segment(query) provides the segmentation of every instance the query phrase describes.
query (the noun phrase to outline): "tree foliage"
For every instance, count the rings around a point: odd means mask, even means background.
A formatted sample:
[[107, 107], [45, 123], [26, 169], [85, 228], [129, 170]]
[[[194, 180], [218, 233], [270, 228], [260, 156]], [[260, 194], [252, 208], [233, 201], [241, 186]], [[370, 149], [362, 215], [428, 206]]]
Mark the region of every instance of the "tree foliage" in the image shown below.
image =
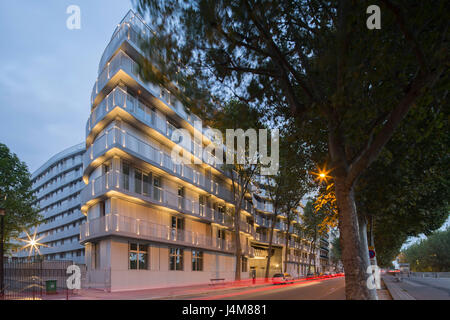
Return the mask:
[[344, 0], [338, 1], [304, 0], [285, 1], [227, 0], [214, 1], [202, 0], [188, 2], [184, 1], [139, 0], [138, 7], [140, 12], [149, 14], [156, 36], [144, 48], [151, 55], [152, 51], [161, 51], [160, 72], [168, 77], [155, 77], [151, 67], [144, 68], [141, 75], [167, 86], [166, 78], [180, 84], [181, 90], [174, 90], [193, 111], [203, 115], [214, 110], [217, 103], [234, 96], [263, 110], [265, 116], [275, 124], [281, 125], [291, 120], [304, 131], [303, 142], [313, 150], [325, 151], [333, 172], [343, 250], [343, 262], [346, 269], [346, 294], [348, 299], [366, 299], [371, 296], [365, 285], [366, 277], [365, 257], [367, 250], [361, 245], [354, 199], [354, 189], [356, 181], [374, 161], [418, 99], [424, 98], [423, 108], [441, 104], [446, 94], [438, 95], [433, 89], [448, 80], [448, 19], [445, 13], [450, 11], [449, 1], [381, 0], [382, 29], [369, 31], [366, 26], [366, 10], [371, 1]]
[[450, 272], [450, 227], [443, 231], [436, 231], [428, 237], [402, 251], [403, 259], [410, 264], [411, 271], [420, 272]]
[[33, 195], [32, 190], [32, 185], [29, 172], [27, 166], [24, 162], [20, 161], [16, 154], [10, 152], [9, 148], [4, 144], [0, 144], [0, 207], [5, 208], [5, 242], [8, 248], [8, 243], [11, 238], [17, 237], [19, 233], [40, 222], [40, 217], [37, 212], [37, 208], [33, 204], [36, 199]]

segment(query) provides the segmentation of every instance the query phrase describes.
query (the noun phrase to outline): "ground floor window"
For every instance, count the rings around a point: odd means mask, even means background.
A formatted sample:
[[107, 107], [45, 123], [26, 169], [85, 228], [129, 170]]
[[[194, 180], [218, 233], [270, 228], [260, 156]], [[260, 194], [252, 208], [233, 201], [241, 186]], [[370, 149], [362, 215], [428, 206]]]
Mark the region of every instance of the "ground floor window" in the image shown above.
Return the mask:
[[183, 249], [179, 248], [169, 248], [169, 270], [183, 270], [183, 253], [184, 255]]
[[247, 272], [248, 270], [248, 258], [244, 257], [242, 257], [242, 272]]
[[192, 271], [203, 271], [203, 252], [201, 251], [196, 250], [192, 250]]
[[129, 243], [129, 269], [138, 270], [143, 270], [148, 269], [148, 245], [136, 243]]

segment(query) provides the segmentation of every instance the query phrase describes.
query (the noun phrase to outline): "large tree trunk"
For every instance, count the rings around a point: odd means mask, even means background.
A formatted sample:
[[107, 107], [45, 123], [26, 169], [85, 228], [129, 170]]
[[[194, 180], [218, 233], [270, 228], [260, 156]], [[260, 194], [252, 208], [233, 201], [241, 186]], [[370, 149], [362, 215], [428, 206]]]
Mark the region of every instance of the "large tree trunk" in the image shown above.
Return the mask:
[[270, 228], [269, 241], [268, 253], [267, 258], [265, 276], [265, 281], [268, 281], [269, 277], [270, 268], [270, 264], [272, 253], [272, 247], [273, 239], [274, 227], [276, 220], [277, 211], [275, 207], [274, 209], [274, 214], [273, 214]]
[[[311, 263], [313, 255], [314, 252], [315, 254], [315, 240], [314, 240], [310, 242], [310, 248], [308, 256], [308, 264], [307, 273], [306, 275], [307, 277], [311, 270]], [[316, 270], [315, 271], [316, 273]]]
[[363, 259], [366, 266], [370, 265], [370, 262], [368, 252], [367, 230], [367, 220], [364, 214], [358, 213], [358, 217], [359, 235], [361, 243], [360, 249], [361, 251], [361, 256]]
[[285, 251], [284, 268], [284, 272], [287, 273], [287, 263], [288, 259], [289, 245], [289, 235], [290, 221], [288, 221], [286, 236], [285, 247]]
[[349, 300], [366, 300], [371, 299], [372, 295], [370, 293], [366, 283], [367, 278], [366, 271], [367, 267], [366, 262], [361, 252], [361, 243], [359, 235], [359, 229], [358, 220], [354, 198], [353, 186], [350, 186], [345, 183], [345, 179], [341, 176], [335, 176], [335, 190], [339, 216], [339, 225], [342, 249], [342, 261], [344, 266], [345, 276], [345, 284], [346, 298]]
[[[371, 264], [370, 261], [368, 253], [368, 246], [369, 246], [367, 238], [367, 227], [368, 223], [367, 219], [365, 215], [359, 212], [358, 216], [359, 234], [361, 243], [360, 250], [361, 250], [360, 254], [364, 261], [364, 266], [365, 264], [366, 268]], [[376, 300], [378, 299], [376, 291], [376, 289], [372, 289], [371, 291], [369, 288], [370, 299], [372, 300]], [[367, 278], [369, 274], [366, 273]]]

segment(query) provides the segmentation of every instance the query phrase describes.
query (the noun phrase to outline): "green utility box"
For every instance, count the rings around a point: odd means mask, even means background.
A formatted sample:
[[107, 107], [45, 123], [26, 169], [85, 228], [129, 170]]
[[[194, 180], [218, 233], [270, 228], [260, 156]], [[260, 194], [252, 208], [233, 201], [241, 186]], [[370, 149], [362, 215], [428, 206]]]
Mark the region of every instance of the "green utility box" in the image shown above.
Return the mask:
[[46, 293], [49, 294], [55, 294], [57, 293], [56, 289], [57, 285], [57, 281], [55, 280], [47, 280], [45, 281], [46, 287]]

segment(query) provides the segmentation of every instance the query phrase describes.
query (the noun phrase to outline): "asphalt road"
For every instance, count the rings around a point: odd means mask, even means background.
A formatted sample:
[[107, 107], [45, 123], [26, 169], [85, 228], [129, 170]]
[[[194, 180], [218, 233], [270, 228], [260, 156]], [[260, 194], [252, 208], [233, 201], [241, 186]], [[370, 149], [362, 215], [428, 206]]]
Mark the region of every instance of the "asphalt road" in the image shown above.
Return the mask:
[[396, 284], [410, 295], [419, 300], [450, 300], [450, 278], [428, 278], [404, 277], [402, 282]]
[[219, 300], [345, 300], [345, 282], [344, 277], [326, 279], [302, 281], [294, 284], [282, 285], [272, 285], [260, 288], [247, 288], [240, 290], [233, 290], [233, 292], [226, 292], [222, 293], [214, 292], [206, 295], [185, 297], [183, 299], [196, 299]]

